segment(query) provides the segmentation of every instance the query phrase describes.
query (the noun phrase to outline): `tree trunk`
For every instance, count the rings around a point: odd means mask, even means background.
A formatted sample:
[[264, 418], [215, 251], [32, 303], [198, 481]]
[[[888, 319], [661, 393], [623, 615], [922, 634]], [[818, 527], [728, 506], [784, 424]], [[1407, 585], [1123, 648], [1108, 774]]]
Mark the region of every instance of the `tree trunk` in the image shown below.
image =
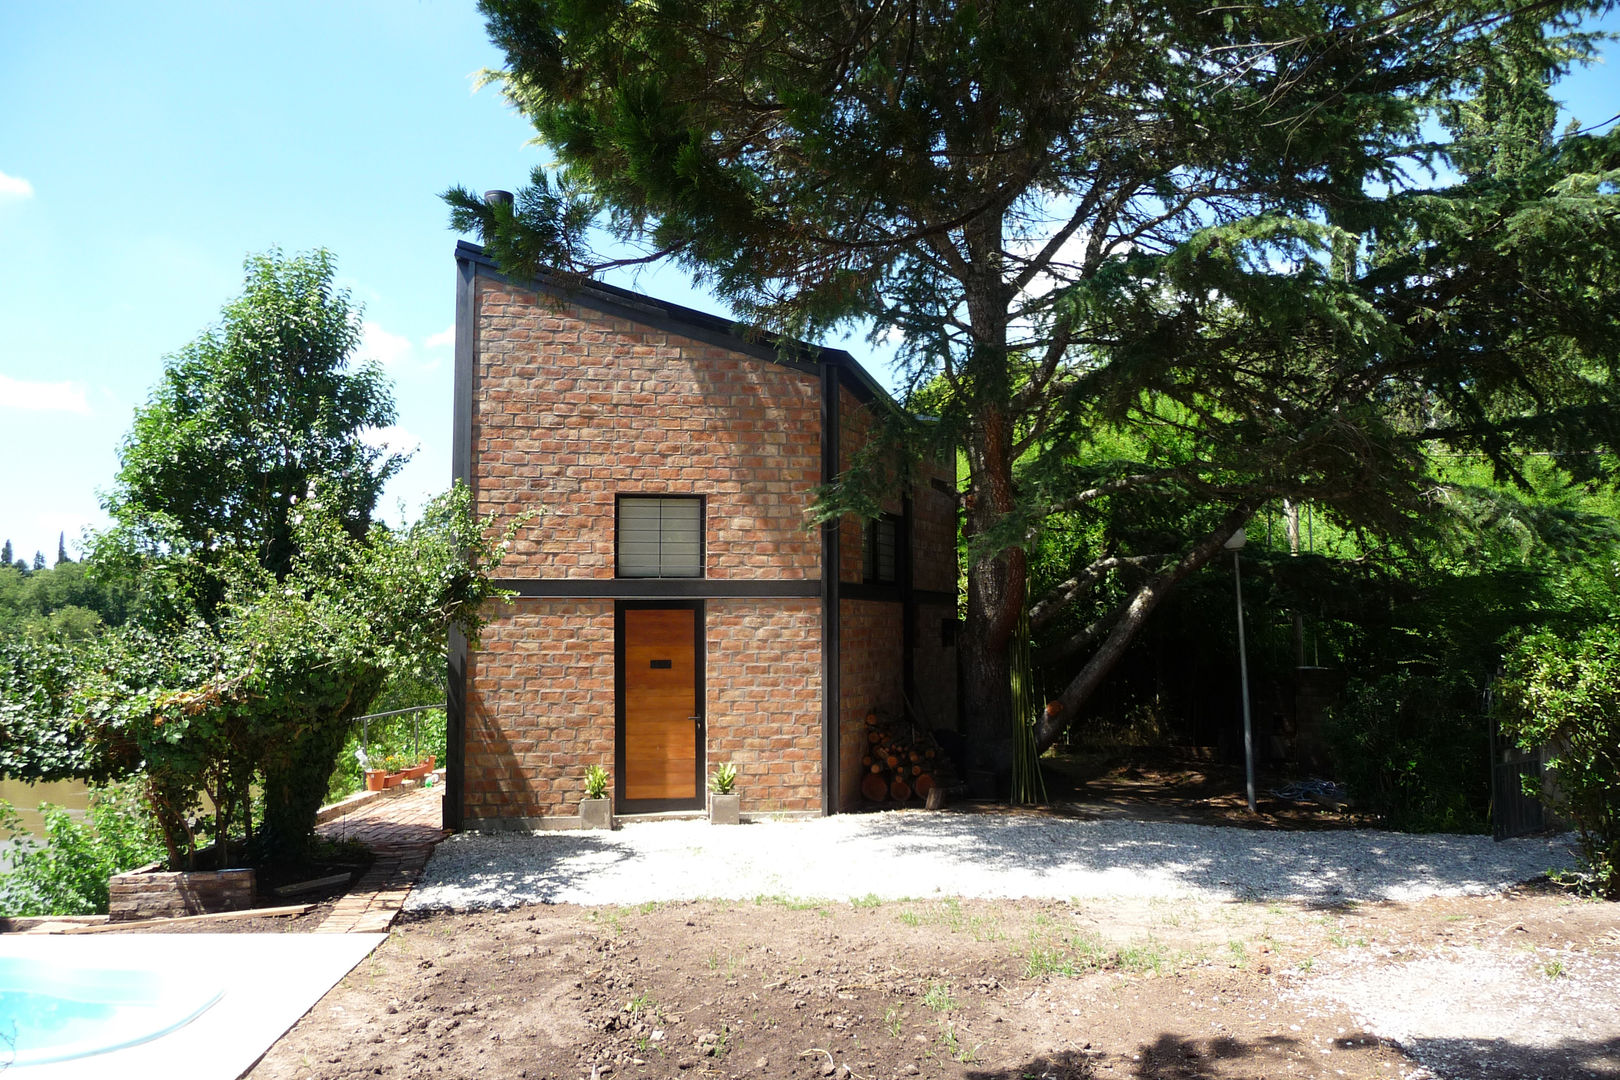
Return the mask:
[[[966, 771], [971, 793], [977, 797], [998, 797], [1010, 776], [1012, 757], [1012, 711], [1010, 673], [1010, 643], [1026, 598], [1027, 558], [1022, 548], [1012, 546], [992, 556], [974, 559], [967, 571], [966, 647], [960, 651], [963, 699], [960, 704], [966, 747]], [[970, 473], [970, 497], [965, 528], [969, 540], [984, 535], [1015, 509], [1011, 465], [1011, 426], [1002, 412], [985, 409], [967, 447]]]
[[1227, 540], [1247, 521], [1253, 511], [1248, 505], [1240, 505], [1229, 512], [1218, 527], [1203, 539], [1174, 566], [1145, 583], [1125, 607], [1121, 616], [1088, 662], [1063, 691], [1048, 707], [1037, 728], [1037, 746], [1039, 753], [1048, 749], [1079, 715], [1082, 707], [1120, 660], [1152, 612], [1177, 584], [1221, 552]]

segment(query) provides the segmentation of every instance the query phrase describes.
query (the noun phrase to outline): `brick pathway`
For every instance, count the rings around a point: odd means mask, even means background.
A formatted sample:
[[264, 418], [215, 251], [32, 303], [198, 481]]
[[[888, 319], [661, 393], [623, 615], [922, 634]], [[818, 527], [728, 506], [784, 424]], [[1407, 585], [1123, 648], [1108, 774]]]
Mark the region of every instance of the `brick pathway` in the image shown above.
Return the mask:
[[447, 834], [441, 826], [443, 784], [376, 801], [318, 827], [318, 832], [327, 839], [359, 841], [376, 854], [376, 862], [340, 901], [315, 933], [387, 932], [411, 887], [417, 882], [434, 846]]

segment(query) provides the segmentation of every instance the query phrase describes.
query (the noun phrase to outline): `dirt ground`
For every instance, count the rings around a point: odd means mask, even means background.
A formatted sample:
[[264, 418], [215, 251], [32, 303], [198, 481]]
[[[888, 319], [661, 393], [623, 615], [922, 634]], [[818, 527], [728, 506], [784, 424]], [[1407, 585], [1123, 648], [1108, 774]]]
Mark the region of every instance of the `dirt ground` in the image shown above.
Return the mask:
[[1377, 827], [1372, 817], [1347, 806], [1278, 798], [1272, 792], [1306, 776], [1262, 763], [1256, 774], [1256, 814], [1248, 813], [1245, 774], [1242, 764], [1189, 760], [1170, 752], [1135, 749], [1113, 753], [1058, 749], [1041, 760], [1052, 813], [1084, 818], [1121, 817], [1270, 830], [1305, 830]]
[[[626, 908], [528, 907], [502, 913], [431, 916], [401, 921], [387, 942], [320, 1002], [249, 1074], [253, 1078], [502, 1077], [616, 1080], [644, 1077], [960, 1078], [964, 1080], [1075, 1080], [1082, 1078], [1415, 1078], [1433, 1075], [1395, 1045], [1370, 1033], [1328, 990], [1338, 970], [1361, 977], [1462, 948], [1529, 958], [1556, 999], [1561, 974], [1585, 956], [1609, 963], [1620, 951], [1615, 905], [1582, 901], [1545, 887], [1494, 897], [1318, 909], [1288, 904], [1121, 901], [1078, 903], [960, 901], [673, 903]], [[1509, 1078], [1620, 1076], [1620, 1041], [1520, 1040], [1508, 1037], [1449, 1047], [1458, 1068], [1443, 1075]]]

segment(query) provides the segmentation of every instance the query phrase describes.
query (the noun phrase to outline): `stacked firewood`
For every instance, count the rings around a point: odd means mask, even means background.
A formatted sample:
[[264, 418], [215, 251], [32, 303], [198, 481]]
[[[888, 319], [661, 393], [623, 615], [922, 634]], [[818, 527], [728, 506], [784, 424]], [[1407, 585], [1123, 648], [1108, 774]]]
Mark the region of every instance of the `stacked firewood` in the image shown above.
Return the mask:
[[933, 788], [949, 786], [954, 781], [950, 762], [928, 728], [902, 719], [884, 718], [874, 711], [866, 715], [866, 750], [863, 756], [862, 796], [869, 802], [904, 802], [914, 797], [925, 799]]

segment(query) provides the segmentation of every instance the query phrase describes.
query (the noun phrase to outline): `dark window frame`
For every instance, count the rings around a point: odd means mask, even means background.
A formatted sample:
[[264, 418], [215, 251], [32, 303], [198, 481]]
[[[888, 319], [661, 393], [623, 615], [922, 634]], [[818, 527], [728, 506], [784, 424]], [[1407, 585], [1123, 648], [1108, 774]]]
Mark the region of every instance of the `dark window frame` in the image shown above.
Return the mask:
[[[631, 492], [615, 494], [615, 519], [614, 538], [615, 578], [633, 581], [684, 580], [689, 581], [707, 579], [707, 515], [706, 496], [680, 493]], [[626, 574], [622, 564], [623, 506], [627, 500], [672, 500], [695, 501], [698, 506], [698, 568], [695, 574], [666, 575]]]
[[[902, 541], [901, 518], [897, 515], [884, 513], [868, 521], [863, 533], [862, 558], [862, 579], [863, 583], [893, 585], [898, 583], [901, 569], [900, 548]], [[879, 563], [880, 535], [883, 530], [889, 532], [889, 563], [887, 577]]]

